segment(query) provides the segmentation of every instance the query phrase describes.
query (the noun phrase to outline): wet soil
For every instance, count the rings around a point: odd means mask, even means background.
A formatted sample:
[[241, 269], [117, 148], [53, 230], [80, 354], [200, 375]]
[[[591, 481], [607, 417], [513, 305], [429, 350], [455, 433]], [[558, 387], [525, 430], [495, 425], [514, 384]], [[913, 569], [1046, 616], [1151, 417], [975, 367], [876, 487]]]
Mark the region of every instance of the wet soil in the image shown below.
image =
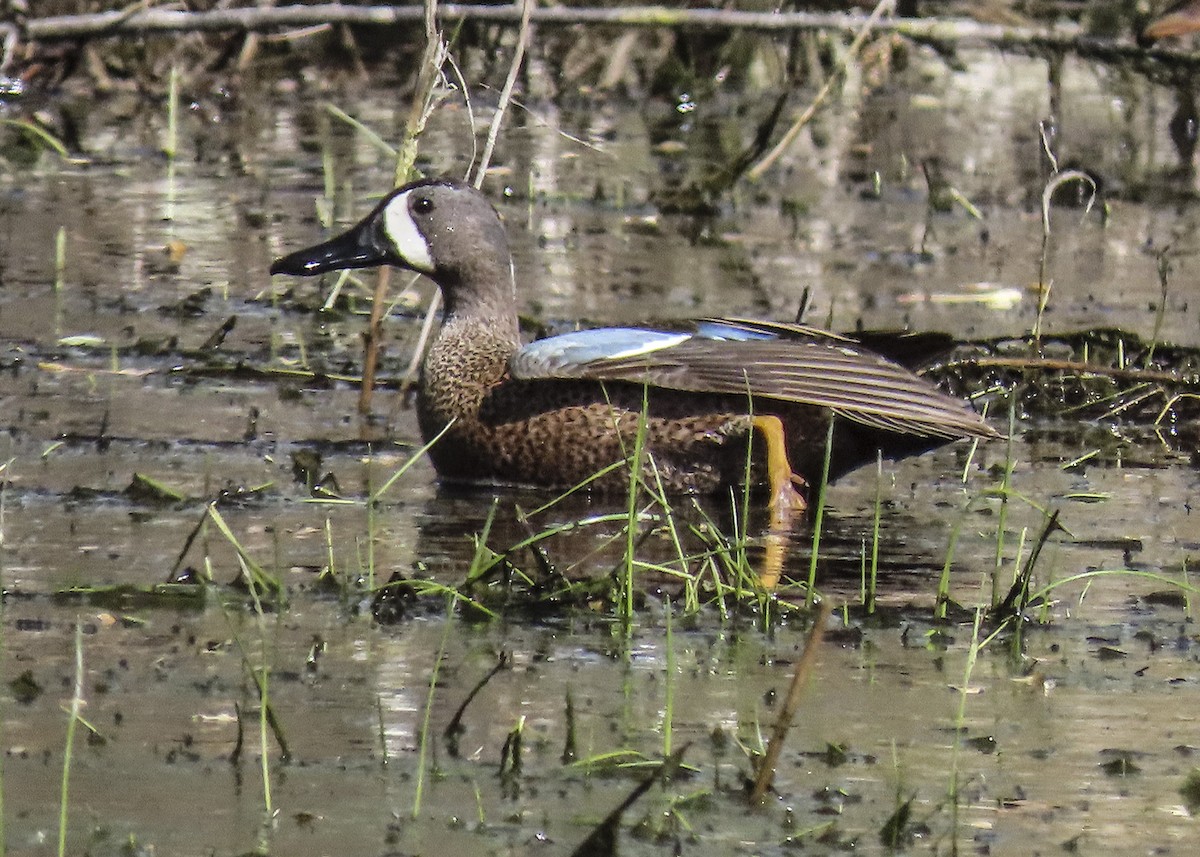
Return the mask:
[[[391, 159], [323, 108], [326, 99], [394, 141], [408, 105], [382, 86], [323, 87], [269, 77], [231, 92], [188, 92], [177, 159], [161, 156], [167, 107], [157, 96], [63, 97], [47, 106], [83, 115], [84, 164], [46, 153], [0, 171], [0, 557], [4, 586], [2, 726], [5, 833], [10, 854], [52, 854], [57, 841], [66, 730], [80, 628], [86, 709], [71, 761], [68, 848], [75, 853], [241, 854], [258, 847], [289, 854], [568, 854], [666, 749], [690, 742], [687, 771], [626, 814], [623, 854], [885, 853], [879, 833], [900, 806], [909, 808], [899, 838], [916, 853], [1191, 852], [1198, 831], [1183, 787], [1196, 765], [1197, 635], [1184, 589], [1200, 551], [1195, 380], [1200, 333], [1194, 166], [1172, 146], [1169, 123], [1178, 93], [1117, 71], [1068, 60], [1053, 91], [1042, 60], [963, 52], [960, 67], [915, 48], [905, 66], [874, 87], [856, 78], [766, 183], [738, 185], [707, 215], [664, 214], [655, 202], [688, 171], [721, 159], [760, 103], [743, 94], [639, 103], [602, 95], [539, 102], [511, 114], [488, 187], [510, 230], [529, 329], [715, 314], [793, 319], [807, 298], [807, 320], [836, 327], [936, 329], [968, 343], [934, 374], [959, 395], [979, 395], [1001, 428], [1013, 413], [1014, 442], [952, 447], [848, 475], [829, 489], [817, 571], [819, 593], [846, 608], [824, 650], [764, 811], [747, 812], [743, 789], [813, 618], [791, 581], [808, 579], [812, 521], [791, 533], [778, 603], [752, 599], [684, 614], [685, 585], [661, 569], [641, 576], [632, 624], [621, 623], [605, 594], [622, 555], [620, 522], [584, 524], [543, 543], [544, 554], [514, 548], [533, 531], [624, 512], [623, 502], [580, 497], [526, 520], [548, 497], [536, 492], [447, 490], [419, 460], [372, 506], [367, 500], [421, 445], [413, 414], [393, 384], [379, 391], [371, 420], [355, 412], [369, 276], [321, 310], [333, 284], [270, 279], [269, 261], [361, 216], [389, 183]], [[1110, 375], [984, 365], [985, 358], [1027, 356], [1037, 314], [1045, 165], [1038, 128], [1055, 104], [1058, 155], [1105, 177], [1107, 211], [1053, 208], [1043, 355], [1071, 363], [1102, 354]], [[468, 576], [481, 539], [509, 563], [476, 590], [497, 618], [424, 593], [386, 624], [372, 616], [372, 591], [394, 575], [456, 586]], [[1033, 589], [1089, 571], [1132, 570], [1066, 584], [975, 653], [972, 608], [995, 601], [1029, 560], [1051, 509], [1061, 516], [1033, 566]], [[425, 171], [463, 175], [473, 146], [467, 110], [452, 97], [440, 106], [421, 145]], [[398, 382], [413, 348], [428, 285], [395, 275], [382, 375]], [[595, 599], [506, 599], [514, 581], [548, 566], [569, 580], [601, 580]], [[212, 502], [250, 559], [281, 580], [285, 596], [257, 612], [235, 550], [206, 515]], [[257, 671], [267, 665], [270, 703], [290, 757], [268, 727], [271, 812], [264, 812]], [[933, 206], [919, 165], [931, 159], [981, 217], [961, 205]], [[856, 606], [880, 508], [878, 612]], [[638, 560], [668, 566], [678, 554], [660, 528], [638, 543]], [[508, 664], [470, 701], [453, 742], [442, 731], [503, 652]], [[737, 529], [722, 499], [679, 516]], [[935, 622], [935, 592], [944, 568], [957, 609]], [[521, 766], [501, 763], [506, 735], [522, 728]], [[484, 88], [472, 100], [482, 129], [495, 96]]]

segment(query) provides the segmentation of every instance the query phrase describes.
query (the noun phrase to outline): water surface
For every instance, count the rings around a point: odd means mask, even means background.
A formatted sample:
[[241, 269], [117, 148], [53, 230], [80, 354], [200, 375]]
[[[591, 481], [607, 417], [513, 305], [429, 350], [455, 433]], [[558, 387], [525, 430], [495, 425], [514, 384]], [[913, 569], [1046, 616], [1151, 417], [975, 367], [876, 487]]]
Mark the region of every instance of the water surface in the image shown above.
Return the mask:
[[[518, 514], [548, 499], [536, 492], [450, 492], [418, 461], [370, 515], [362, 501], [420, 446], [414, 415], [394, 391], [380, 390], [373, 421], [358, 418], [356, 389], [335, 377], [358, 374], [368, 291], [349, 285], [333, 311], [316, 312], [331, 284], [268, 277], [269, 261], [360, 217], [387, 188], [391, 159], [321, 108], [325, 98], [393, 141], [408, 106], [383, 86], [319, 87], [269, 76], [230, 93], [190, 91], [176, 161], [161, 156], [166, 108], [160, 98], [60, 99], [86, 116], [84, 164], [43, 155], [33, 167], [0, 172], [0, 435], [5, 682], [28, 673], [41, 691], [27, 698], [9, 684], [3, 707], [5, 834], [14, 853], [49, 854], [56, 844], [68, 703], [80, 625], [87, 717], [100, 739], [77, 739], [71, 770], [69, 849], [94, 853], [240, 854], [265, 840], [276, 853], [568, 853], [635, 784], [634, 771], [564, 763], [624, 750], [650, 758], [690, 741], [691, 774], [650, 792], [628, 815], [622, 853], [764, 854], [886, 851], [878, 833], [898, 805], [911, 800], [910, 849], [922, 853], [1189, 852], [1196, 824], [1179, 791], [1195, 762], [1196, 638], [1189, 610], [1165, 578], [1184, 579], [1198, 555], [1196, 449], [1069, 413], [1017, 422], [1009, 507], [991, 498], [1009, 455], [1006, 444], [961, 445], [846, 477], [830, 489], [817, 588], [836, 603], [857, 604], [880, 493], [879, 616], [839, 615], [763, 812], [747, 812], [742, 787], [788, 683], [812, 616], [795, 610], [767, 628], [750, 609], [681, 615], [682, 585], [648, 574], [634, 625], [624, 629], [604, 605], [470, 621], [429, 597], [398, 625], [373, 622], [364, 588], [399, 572], [455, 584], [465, 577], [480, 531], [501, 551], [540, 527], [624, 510], [621, 502], [579, 499], [523, 523]], [[642, 103], [610, 95], [537, 100], [509, 117], [488, 188], [511, 233], [525, 314], [539, 326], [722, 314], [794, 319], [807, 290], [810, 322], [944, 331], [964, 340], [1024, 335], [1035, 325], [1045, 167], [1038, 125], [1052, 111], [1044, 61], [966, 51], [959, 69], [916, 49], [907, 66], [874, 88], [857, 78], [764, 184], [738, 184], [711, 216], [664, 214], [655, 202], [687, 171], [721, 157], [765, 101], [753, 93]], [[1154, 253], [1170, 246], [1173, 266], [1158, 338], [1200, 348], [1193, 193], [1167, 133], [1175, 93], [1128, 74], [1067, 60], [1055, 128], [1059, 155], [1107, 177], [1109, 215], [1056, 206], [1046, 266], [1054, 285], [1043, 324], [1050, 335], [1103, 326], [1154, 337], [1161, 292]], [[949, 557], [951, 597], [969, 607], [987, 602], [1027, 560], [1051, 508], [1063, 524], [1038, 557], [1035, 586], [1094, 569], [1139, 569], [1163, 579], [1113, 575], [1060, 588], [1036, 625], [989, 641], [968, 674], [973, 612], [933, 623], [935, 584]], [[189, 544], [210, 500], [222, 496], [221, 513], [250, 556], [283, 579], [287, 605], [260, 618], [237, 589], [109, 601], [64, 593], [72, 587], [153, 586], [186, 566], [226, 584], [240, 576], [235, 550], [211, 525]], [[472, 152], [467, 109], [451, 97], [436, 112], [421, 147], [425, 171], [462, 176]], [[546, 544], [547, 557], [575, 578], [603, 578], [620, 559], [616, 526], [585, 528]], [[399, 379], [413, 347], [429, 286], [396, 275], [383, 375]], [[270, 695], [293, 756], [270, 753], [272, 817], [264, 824], [256, 692], [247, 665], [270, 664]], [[314, 449], [347, 505], [315, 501], [293, 474], [293, 454]], [[936, 158], [949, 182], [979, 210], [930, 211], [921, 163]], [[455, 756], [441, 731], [502, 651], [512, 660], [468, 705]], [[807, 578], [811, 523], [792, 535], [786, 575]], [[151, 476], [187, 499], [164, 503], [127, 491], [136, 474]], [[523, 723], [523, 767], [498, 773], [506, 734]], [[655, 535], [638, 548], [645, 561], [671, 562], [669, 541]], [[485, 127], [494, 91], [473, 92], [477, 129]], [[242, 757], [232, 764], [238, 706], [246, 719]], [[204, 344], [231, 317], [237, 322], [215, 349]], [[331, 565], [345, 593], [317, 579]], [[706, 511], [729, 521], [721, 500]]]

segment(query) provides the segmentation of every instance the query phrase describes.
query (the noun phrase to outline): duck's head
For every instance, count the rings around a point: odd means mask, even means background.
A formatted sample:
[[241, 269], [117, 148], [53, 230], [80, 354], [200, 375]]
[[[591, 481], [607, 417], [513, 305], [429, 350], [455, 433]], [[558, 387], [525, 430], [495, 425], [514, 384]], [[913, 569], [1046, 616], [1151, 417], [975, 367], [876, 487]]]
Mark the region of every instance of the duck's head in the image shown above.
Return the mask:
[[362, 221], [344, 233], [325, 242], [277, 259], [269, 269], [272, 274], [312, 276], [335, 270], [390, 265], [426, 274], [442, 288], [449, 313], [483, 303], [495, 312], [495, 301], [514, 306], [514, 277], [506, 235], [496, 211], [479, 191], [454, 180], [437, 179], [414, 182], [390, 193]]

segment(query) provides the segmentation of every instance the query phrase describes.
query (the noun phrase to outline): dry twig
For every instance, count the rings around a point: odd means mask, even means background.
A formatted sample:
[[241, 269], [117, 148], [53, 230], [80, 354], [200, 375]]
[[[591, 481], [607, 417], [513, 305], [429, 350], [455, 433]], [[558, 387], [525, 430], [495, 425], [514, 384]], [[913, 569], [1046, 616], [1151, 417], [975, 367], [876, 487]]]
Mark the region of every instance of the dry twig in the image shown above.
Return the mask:
[[802, 655], [796, 666], [792, 681], [772, 733], [767, 750], [758, 767], [754, 788], [750, 797], [751, 806], [760, 806], [767, 789], [771, 786], [777, 764], [804, 690], [814, 670], [823, 639], [826, 625], [832, 612], [828, 599], [821, 602]]

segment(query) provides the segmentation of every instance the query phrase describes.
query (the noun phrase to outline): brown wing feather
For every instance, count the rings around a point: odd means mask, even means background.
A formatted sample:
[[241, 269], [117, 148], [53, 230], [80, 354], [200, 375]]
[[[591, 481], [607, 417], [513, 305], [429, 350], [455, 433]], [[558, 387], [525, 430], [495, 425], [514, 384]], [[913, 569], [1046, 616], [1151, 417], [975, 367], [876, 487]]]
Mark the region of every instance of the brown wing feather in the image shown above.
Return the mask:
[[600, 380], [624, 380], [687, 391], [754, 395], [825, 407], [846, 418], [876, 428], [931, 437], [996, 436], [996, 432], [963, 402], [941, 392], [935, 386], [898, 365], [845, 342], [780, 340], [719, 341], [694, 339], [673, 347], [625, 358], [596, 360], [573, 367], [570, 376]]

